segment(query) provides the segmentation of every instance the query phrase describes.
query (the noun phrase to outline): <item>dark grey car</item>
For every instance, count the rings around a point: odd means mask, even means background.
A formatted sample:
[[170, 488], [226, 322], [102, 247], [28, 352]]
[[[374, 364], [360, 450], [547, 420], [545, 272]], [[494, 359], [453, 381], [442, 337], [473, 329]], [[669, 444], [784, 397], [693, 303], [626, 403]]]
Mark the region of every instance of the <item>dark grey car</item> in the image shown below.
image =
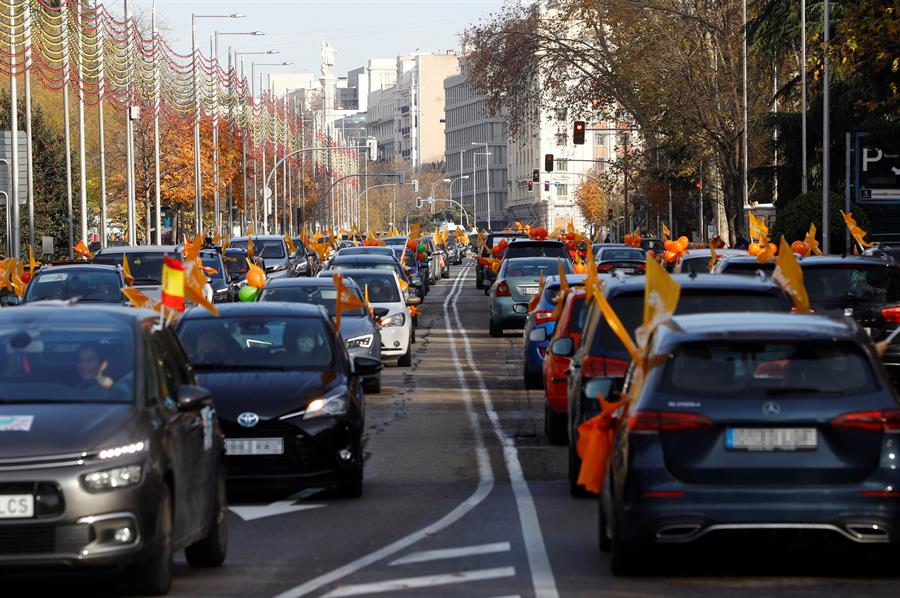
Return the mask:
[[22, 567], [26, 565], [125, 566], [130, 593], [165, 594], [171, 585], [173, 551], [184, 547], [190, 565], [215, 567], [225, 561], [228, 538], [224, 467], [224, 441], [208, 390], [198, 387], [180, 343], [171, 328], [157, 328], [158, 313], [133, 308], [89, 305], [67, 306], [56, 303], [0, 311], [0, 455], [0, 566]]

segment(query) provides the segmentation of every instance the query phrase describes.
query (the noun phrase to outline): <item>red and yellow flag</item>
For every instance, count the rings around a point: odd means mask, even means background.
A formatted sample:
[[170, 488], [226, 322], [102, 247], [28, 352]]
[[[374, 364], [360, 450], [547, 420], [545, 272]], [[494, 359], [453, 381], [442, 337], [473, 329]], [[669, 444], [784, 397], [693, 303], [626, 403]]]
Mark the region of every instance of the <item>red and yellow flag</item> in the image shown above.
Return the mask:
[[336, 289], [337, 289], [335, 311], [335, 327], [340, 330], [341, 313], [345, 310], [349, 310], [357, 308], [365, 308], [366, 304], [358, 298], [356, 294], [348, 287], [343, 283], [343, 274], [337, 273], [332, 276]]
[[184, 311], [185, 307], [185, 285], [184, 266], [182, 261], [166, 256], [164, 260], [162, 276], [162, 304], [166, 307], [178, 311]]

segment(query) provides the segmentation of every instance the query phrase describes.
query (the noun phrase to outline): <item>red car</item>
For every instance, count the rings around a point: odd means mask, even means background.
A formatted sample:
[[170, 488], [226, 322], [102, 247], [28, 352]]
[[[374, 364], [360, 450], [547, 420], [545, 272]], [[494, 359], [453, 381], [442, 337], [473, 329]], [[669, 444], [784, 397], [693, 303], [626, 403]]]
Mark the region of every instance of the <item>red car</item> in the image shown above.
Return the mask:
[[[567, 444], [567, 421], [568, 417], [566, 371], [570, 364], [570, 358], [553, 354], [548, 351], [543, 362], [543, 377], [546, 400], [545, 407], [545, 433], [552, 444]], [[574, 347], [579, 346], [586, 317], [585, 302], [585, 290], [579, 287], [568, 295], [550, 343], [558, 338], [571, 337]]]

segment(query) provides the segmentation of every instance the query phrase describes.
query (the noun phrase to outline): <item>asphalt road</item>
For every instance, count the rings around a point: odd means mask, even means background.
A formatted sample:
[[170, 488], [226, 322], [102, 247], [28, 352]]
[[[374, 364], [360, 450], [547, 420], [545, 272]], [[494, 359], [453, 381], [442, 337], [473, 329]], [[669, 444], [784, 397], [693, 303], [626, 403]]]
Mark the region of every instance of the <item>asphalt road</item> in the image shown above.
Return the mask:
[[[524, 390], [521, 373], [521, 334], [510, 331], [501, 340], [488, 337], [486, 296], [474, 288], [474, 270], [468, 265], [452, 268], [450, 279], [436, 285], [422, 306], [412, 368], [386, 367], [382, 394], [367, 396], [365, 490], [361, 499], [338, 499], [325, 484], [291, 489], [241, 488], [232, 496], [231, 537], [228, 560], [221, 569], [193, 570], [178, 555], [172, 595], [177, 596], [537, 596], [541, 597], [603, 595], [629, 597], [659, 595], [774, 596], [849, 595], [900, 596], [900, 561], [880, 555], [812, 546], [732, 545], [703, 550], [683, 549], [647, 554], [647, 575], [636, 578], [613, 578], [606, 557], [597, 550], [597, 505], [594, 499], [574, 499], [567, 493], [565, 448], [548, 445], [543, 435], [543, 393]], [[41, 595], [63, 591], [68, 595], [115, 594], [115, 579], [93, 575], [35, 575], [28, 573], [9, 580], [3, 595]]]

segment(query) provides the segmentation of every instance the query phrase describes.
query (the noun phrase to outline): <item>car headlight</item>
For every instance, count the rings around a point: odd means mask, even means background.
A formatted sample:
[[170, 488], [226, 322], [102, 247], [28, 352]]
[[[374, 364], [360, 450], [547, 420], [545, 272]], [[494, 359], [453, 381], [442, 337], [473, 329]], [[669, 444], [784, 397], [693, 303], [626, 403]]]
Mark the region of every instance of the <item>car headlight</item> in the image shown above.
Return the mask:
[[287, 266], [288, 265], [284, 263], [280, 263], [273, 266], [270, 266], [266, 267], [266, 271], [271, 272], [275, 272], [285, 270]]
[[404, 313], [400, 312], [381, 319], [381, 327], [399, 327], [404, 325], [406, 317]]
[[368, 334], [360, 336], [351, 338], [346, 341], [346, 348], [349, 349], [360, 348], [367, 349], [371, 347], [374, 339], [374, 334]]
[[229, 289], [226, 286], [225, 288], [217, 289], [214, 291], [216, 296], [221, 296], [227, 294], [227, 293]]
[[286, 420], [301, 416], [305, 420], [320, 417], [340, 415], [346, 413], [348, 404], [345, 395], [346, 389], [340, 388], [339, 390], [323, 397], [317, 398], [310, 402], [304, 410], [293, 412], [280, 416], [278, 420]]
[[129, 465], [127, 466], [92, 472], [81, 476], [82, 485], [89, 491], [94, 492], [100, 492], [120, 488], [132, 486], [140, 483], [142, 476], [142, 465]]
[[149, 441], [140, 441], [134, 443], [100, 450], [97, 456], [99, 459], [104, 460], [122, 457], [132, 455], [146, 451], [149, 447]]

